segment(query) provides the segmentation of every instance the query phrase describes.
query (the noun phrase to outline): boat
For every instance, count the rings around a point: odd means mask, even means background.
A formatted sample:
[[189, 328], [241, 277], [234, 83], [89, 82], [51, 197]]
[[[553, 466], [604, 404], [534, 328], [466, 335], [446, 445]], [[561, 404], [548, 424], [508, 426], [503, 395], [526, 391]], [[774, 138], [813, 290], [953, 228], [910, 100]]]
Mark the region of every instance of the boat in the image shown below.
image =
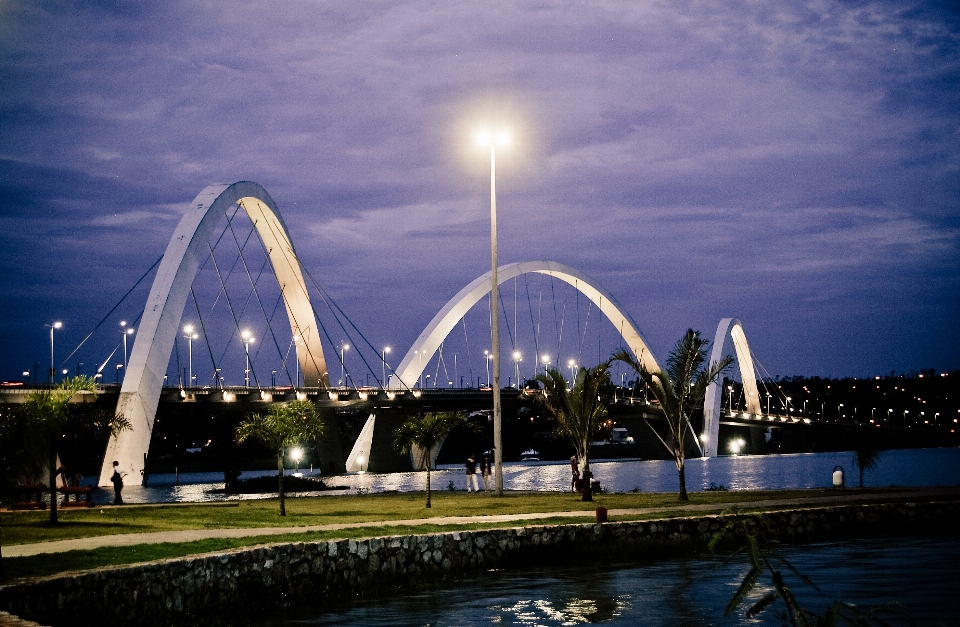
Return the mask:
[[521, 453], [520, 457], [520, 461], [540, 461], [539, 452], [533, 448], [529, 448]]

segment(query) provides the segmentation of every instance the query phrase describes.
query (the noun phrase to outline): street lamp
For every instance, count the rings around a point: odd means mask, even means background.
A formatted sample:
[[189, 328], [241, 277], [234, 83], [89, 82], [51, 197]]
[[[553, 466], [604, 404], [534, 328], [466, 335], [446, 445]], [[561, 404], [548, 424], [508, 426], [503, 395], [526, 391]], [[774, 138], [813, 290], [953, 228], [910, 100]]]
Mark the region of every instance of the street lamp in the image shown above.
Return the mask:
[[480, 146], [490, 146], [490, 182], [491, 230], [491, 303], [493, 303], [491, 321], [491, 334], [494, 383], [492, 391], [493, 401], [495, 469], [496, 491], [497, 496], [503, 496], [502, 465], [502, 435], [501, 426], [500, 373], [499, 315], [498, 308], [499, 299], [498, 278], [497, 243], [496, 178], [496, 168], [495, 149], [496, 145], [507, 146], [510, 142], [510, 135], [505, 132], [500, 132], [494, 137], [488, 130], [478, 134], [477, 139]]
[[300, 339], [299, 336], [294, 335], [293, 340], [295, 351], [295, 368], [296, 382], [294, 388], [297, 389], [300, 387], [300, 375], [299, 352], [299, 343]]
[[767, 409], [766, 413], [769, 417], [770, 411], [770, 399], [772, 395], [768, 392], [766, 393], [767, 397]]
[[728, 392], [728, 412], [732, 414], [732, 398], [733, 388], [732, 384], [727, 386]]
[[183, 329], [186, 335], [184, 336], [188, 341], [188, 359], [189, 369], [188, 386], [193, 386], [192, 359], [192, 340], [198, 338], [198, 334], [195, 333], [193, 325], [185, 325], [184, 329]]
[[126, 325], [126, 321], [121, 321], [120, 325], [122, 328], [123, 339], [124, 353], [124, 368], [127, 368], [128, 364], [127, 349], [127, 336], [134, 333], [133, 327], [127, 328]]
[[490, 387], [490, 360], [492, 359], [492, 355], [486, 349], [484, 352], [485, 357], [486, 371], [486, 383], [487, 387]]
[[385, 388], [386, 386], [385, 360], [385, 355], [391, 351], [390, 346], [383, 348], [382, 359], [382, 382], [381, 386]]
[[550, 358], [548, 355], [544, 355], [543, 354], [542, 359], [544, 366], [544, 374], [546, 377], [547, 373], [547, 368], [550, 362]]
[[571, 389], [573, 388], [575, 376], [574, 374], [574, 370], [576, 365], [574, 360], [572, 359], [571, 358], [568, 362], [568, 366], [569, 366], [571, 372], [571, 376], [570, 383]]
[[125, 367], [124, 366], [123, 364], [117, 364], [116, 367], [116, 383], [119, 387], [120, 381], [120, 370]]
[[251, 369], [250, 365], [249, 346], [250, 344], [256, 341], [249, 330], [245, 330], [240, 333], [245, 347], [246, 364], [245, 373], [245, 387], [249, 387], [249, 377]]
[[793, 398], [788, 396], [786, 397], [785, 398], [785, 406], [784, 404], [785, 410], [785, 414], [789, 414], [790, 410], [789, 411], [790, 402]]
[[345, 351], [349, 349], [349, 345], [345, 343], [341, 343], [341, 368], [342, 370], [340, 384], [344, 387], [346, 386], [345, 373], [344, 355]]
[[296, 447], [290, 450], [290, 454], [295, 463], [295, 471], [294, 476], [300, 476], [299, 469], [299, 461], [301, 460], [303, 453], [302, 448]]
[[842, 420], [842, 416], [841, 412], [844, 405], [843, 404], [839, 404], [838, 407], [838, 423]]
[[521, 360], [521, 353], [518, 351], [514, 351], [513, 356], [515, 363], [515, 373], [517, 384], [517, 388], [520, 389], [520, 379], [519, 364]]
[[49, 383], [52, 385], [54, 381], [55, 372], [54, 353], [54, 330], [62, 328], [62, 322], [58, 321], [45, 326], [50, 327], [50, 358]]

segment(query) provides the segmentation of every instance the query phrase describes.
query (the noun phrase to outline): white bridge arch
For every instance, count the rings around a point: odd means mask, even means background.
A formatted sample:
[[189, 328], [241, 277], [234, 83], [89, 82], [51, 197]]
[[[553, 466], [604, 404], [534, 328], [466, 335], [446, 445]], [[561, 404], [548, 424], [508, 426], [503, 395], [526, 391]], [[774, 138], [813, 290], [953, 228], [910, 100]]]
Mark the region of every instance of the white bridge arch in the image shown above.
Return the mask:
[[327, 371], [319, 336], [317, 321], [288, 231], [273, 200], [261, 186], [252, 182], [243, 181], [230, 184], [212, 185], [203, 190], [188, 207], [168, 245], [150, 291], [125, 374], [116, 411], [125, 416], [131, 425], [130, 429], [110, 438], [99, 480], [101, 486], [109, 486], [114, 459], [128, 472], [128, 484], [140, 484], [165, 373], [178, 332], [181, 318], [192, 284], [202, 261], [209, 252], [209, 240], [217, 225], [230, 207], [238, 204], [245, 210], [263, 242], [283, 297], [292, 335], [305, 348], [299, 351], [299, 359], [305, 382], [324, 384]]
[[[660, 369], [647, 343], [631, 318], [609, 293], [576, 269], [554, 261], [531, 261], [509, 264], [498, 268], [498, 285], [523, 274], [536, 273], [552, 276], [571, 285], [593, 302], [615, 327], [638, 360], [649, 370]], [[434, 317], [408, 351], [390, 379], [388, 389], [412, 389], [425, 367], [418, 354], [433, 355], [450, 332], [471, 308], [492, 290], [491, 272], [487, 272], [466, 286], [448, 302]], [[499, 304], [494, 304], [495, 311], [499, 311]]]
[[[736, 354], [746, 401], [747, 412], [755, 416], [761, 414], [760, 401], [752, 356], [740, 320], [736, 318], [724, 318], [719, 322], [708, 364], [721, 360], [724, 353], [724, 348], [728, 341], [732, 341]], [[719, 430], [723, 391], [722, 386], [722, 379], [719, 378], [708, 387], [704, 400], [704, 426], [703, 457], [715, 457], [718, 453], [719, 441]]]

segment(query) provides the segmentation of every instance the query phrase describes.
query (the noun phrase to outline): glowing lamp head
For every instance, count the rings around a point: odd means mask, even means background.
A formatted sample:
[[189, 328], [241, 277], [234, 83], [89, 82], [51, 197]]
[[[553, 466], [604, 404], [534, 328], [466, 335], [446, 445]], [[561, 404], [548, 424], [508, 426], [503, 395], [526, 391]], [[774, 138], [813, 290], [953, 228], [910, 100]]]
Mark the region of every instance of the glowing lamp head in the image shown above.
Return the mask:
[[62, 327], [62, 322], [61, 322], [58, 321], [53, 323], [53, 327], [54, 329], [58, 329]]
[[302, 449], [298, 448], [293, 448], [290, 453], [293, 460], [298, 461], [302, 458], [303, 453]]
[[189, 335], [193, 335], [194, 329], [193, 325], [185, 325], [184, 328], [184, 332]]
[[476, 137], [478, 145], [483, 146], [489, 146], [493, 145], [500, 146], [508, 146], [511, 142], [511, 137], [510, 133], [506, 131], [502, 131], [495, 134], [487, 131], [480, 131]]
[[384, 353], [387, 354], [391, 352], [391, 348], [389, 346], [384, 348]]

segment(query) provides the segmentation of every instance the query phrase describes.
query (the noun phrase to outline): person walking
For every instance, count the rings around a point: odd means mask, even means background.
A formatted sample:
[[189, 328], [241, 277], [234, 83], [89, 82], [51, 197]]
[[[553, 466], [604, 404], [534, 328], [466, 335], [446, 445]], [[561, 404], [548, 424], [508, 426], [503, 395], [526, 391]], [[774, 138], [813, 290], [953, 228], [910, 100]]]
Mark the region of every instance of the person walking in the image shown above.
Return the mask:
[[477, 464], [475, 458], [475, 454], [471, 454], [468, 458], [465, 465], [465, 470], [467, 478], [467, 489], [468, 493], [471, 492], [471, 484], [474, 492], [479, 492], [479, 485], [477, 477]]
[[484, 492], [489, 492], [492, 476], [492, 465], [489, 456], [485, 455], [480, 467], [483, 480]]
[[123, 477], [128, 473], [120, 467], [118, 461], [113, 461], [113, 473], [110, 480], [112, 481], [115, 495], [113, 505], [122, 505], [123, 503], [122, 497]]
[[580, 478], [580, 474], [578, 460], [575, 454], [570, 458], [570, 462], [572, 474], [571, 491], [576, 493], [577, 489], [577, 483]]

